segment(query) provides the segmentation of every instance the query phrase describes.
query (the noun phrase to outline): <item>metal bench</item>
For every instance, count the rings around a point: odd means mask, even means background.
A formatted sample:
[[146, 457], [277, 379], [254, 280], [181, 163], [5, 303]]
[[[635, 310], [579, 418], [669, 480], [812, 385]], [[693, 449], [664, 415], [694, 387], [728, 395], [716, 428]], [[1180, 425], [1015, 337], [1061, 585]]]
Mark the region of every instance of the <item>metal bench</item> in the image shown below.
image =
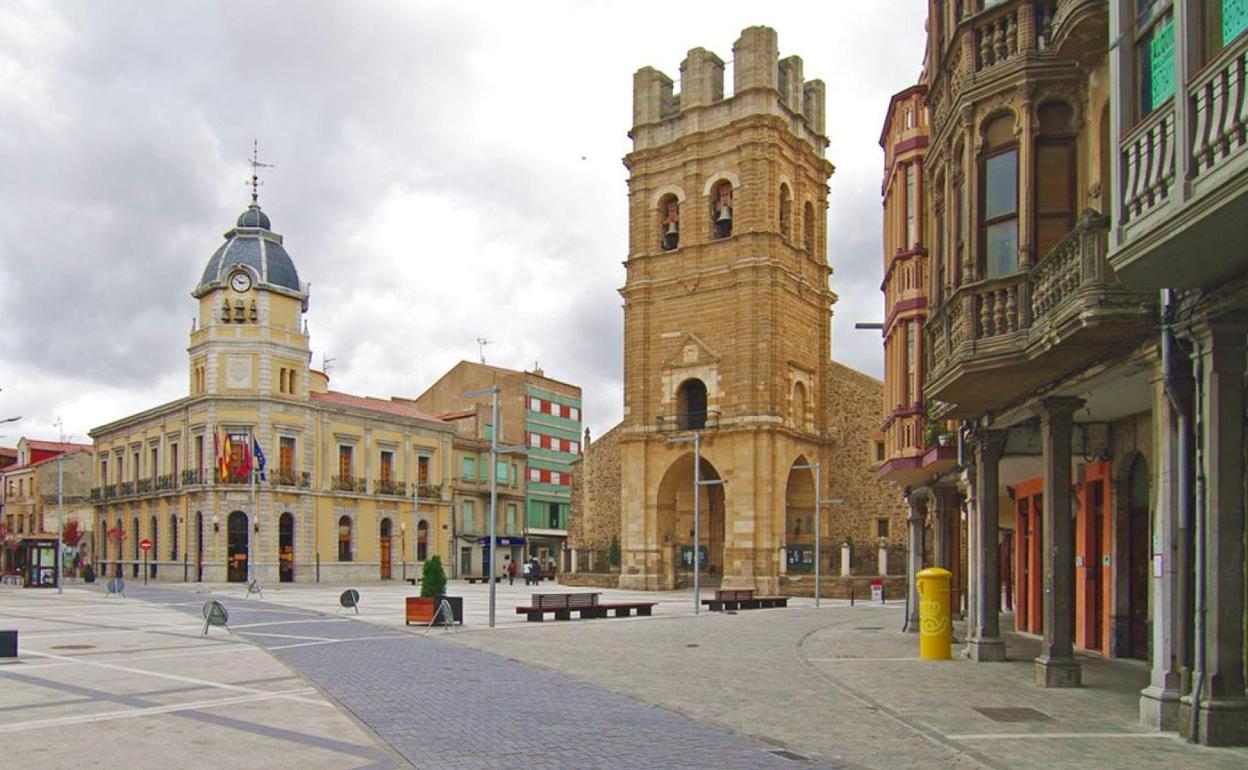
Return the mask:
[[702, 604], [707, 606], [713, 611], [745, 609], [752, 609], [759, 606], [754, 595], [754, 589], [721, 589], [716, 591], [714, 599], [702, 600]]
[[610, 603], [601, 603], [596, 605], [603, 610], [604, 617], [607, 612], [614, 612], [616, 617], [629, 617], [634, 610], [638, 616], [651, 616], [653, 608], [658, 602], [614, 602]]
[[[485, 583], [489, 580], [486, 576], [464, 576], [463, 579], [470, 584], [481, 583]], [[494, 583], [499, 583], [503, 577], [497, 575], [494, 579]]]

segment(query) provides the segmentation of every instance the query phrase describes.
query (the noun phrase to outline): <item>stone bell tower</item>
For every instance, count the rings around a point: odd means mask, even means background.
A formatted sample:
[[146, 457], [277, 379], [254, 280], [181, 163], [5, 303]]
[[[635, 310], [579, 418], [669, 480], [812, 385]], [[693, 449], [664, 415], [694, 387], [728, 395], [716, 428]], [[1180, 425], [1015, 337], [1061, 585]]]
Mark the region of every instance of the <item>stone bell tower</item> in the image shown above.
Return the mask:
[[666, 74], [646, 66], [634, 74], [632, 150], [624, 160], [630, 171], [630, 238], [625, 287], [625, 394], [622, 457], [622, 588], [662, 589], [690, 583], [693, 563], [693, 444], [671, 441], [701, 433], [701, 479], [726, 483], [700, 487], [700, 538], [704, 583], [776, 592], [788, 544], [813, 534], [814, 474], [792, 466], [814, 464], [826, 455], [832, 303], [826, 251], [827, 182], [834, 168], [824, 157], [824, 83], [804, 80], [800, 57], [779, 58], [776, 31], [763, 26], [745, 29], [733, 47], [733, 94], [724, 98], [724, 61], [702, 48], [692, 49], [681, 64], [679, 94]]

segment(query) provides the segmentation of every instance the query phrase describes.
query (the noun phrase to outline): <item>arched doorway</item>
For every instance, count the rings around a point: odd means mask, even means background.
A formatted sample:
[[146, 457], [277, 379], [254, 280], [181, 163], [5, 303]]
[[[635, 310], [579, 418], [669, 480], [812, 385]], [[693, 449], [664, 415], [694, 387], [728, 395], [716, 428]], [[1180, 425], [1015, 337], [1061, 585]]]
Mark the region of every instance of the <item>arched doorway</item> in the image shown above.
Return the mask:
[[796, 467], [810, 464], [804, 456], [799, 456], [791, 467], [786, 484], [784, 541], [785, 545], [786, 573], [793, 574], [813, 573], [815, 565], [816, 507], [813, 469]]
[[140, 520], [138, 516], [134, 516], [132, 520], [132, 532], [133, 552], [132, 577], [137, 579], [140, 575], [140, 560], [141, 556], [140, 545], [141, 536], [140, 525]]
[[[659, 542], [665, 546], [660, 566], [665, 584], [679, 587], [692, 585], [694, 577], [694, 455], [689, 453], [676, 460], [669, 468], [659, 486], [657, 504]], [[701, 486], [699, 510], [699, 547], [703, 586], [719, 585], [723, 573], [725, 526], [725, 504], [724, 491], [721, 485]], [[720, 475], [713, 465], [703, 456], [699, 476], [704, 481], [721, 479]]]
[[227, 522], [227, 581], [232, 582], [246, 582], [248, 571], [248, 544], [249, 536], [246, 513], [236, 510], [229, 514]]
[[428, 523], [424, 520], [420, 520], [417, 524], [416, 561], [422, 563], [428, 559]]
[[294, 516], [289, 512], [284, 512], [279, 519], [279, 582], [292, 582], [294, 578]]
[[1149, 635], [1148, 593], [1151, 535], [1151, 518], [1149, 508], [1149, 469], [1142, 455], [1137, 455], [1133, 463], [1128, 480], [1128, 599], [1130, 634], [1130, 657], [1147, 660], [1149, 649]]
[[196, 561], [195, 565], [196, 571], [196, 582], [202, 582], [203, 578], [203, 558], [204, 554], [203, 541], [204, 527], [202, 511], [196, 511]]
[[380, 566], [380, 576], [382, 580], [391, 580], [391, 531], [392, 525], [389, 517], [381, 520], [380, 529], [379, 556]]
[[701, 380], [695, 378], [684, 381], [677, 390], [678, 414], [678, 423], [681, 429], [690, 430], [697, 430], [705, 427], [707, 419], [707, 390], [705, 385]]
[[152, 549], [148, 552], [150, 575], [154, 579], [157, 575], [157, 562], [159, 558], [158, 523], [158, 518], [155, 514], [150, 517], [150, 539], [152, 543]]

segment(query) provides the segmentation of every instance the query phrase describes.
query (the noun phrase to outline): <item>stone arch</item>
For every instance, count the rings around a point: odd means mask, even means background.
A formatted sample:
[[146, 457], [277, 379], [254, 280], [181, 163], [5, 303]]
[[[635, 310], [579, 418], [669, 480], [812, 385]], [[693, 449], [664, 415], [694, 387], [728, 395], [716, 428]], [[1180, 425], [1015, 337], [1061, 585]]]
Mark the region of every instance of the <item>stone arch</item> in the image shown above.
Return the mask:
[[239, 510], [234, 510], [228, 515], [226, 524], [227, 548], [227, 581], [232, 582], [246, 582], [248, 573], [249, 543], [250, 533], [246, 514]]
[[293, 514], [288, 511], [281, 514], [279, 518], [279, 582], [293, 582], [294, 578], [295, 544], [295, 520]]
[[429, 533], [429, 525], [428, 521], [422, 518], [416, 523], [416, 561], [419, 563], [428, 560]]
[[803, 246], [810, 255], [814, 256], [815, 246], [816, 225], [815, 218], [815, 208], [812, 202], [808, 200], [804, 203], [803, 210]]
[[352, 516], [343, 513], [337, 520], [337, 551], [338, 561], [343, 562], [353, 561], [354, 553], [354, 521]]
[[782, 181], [779, 188], [778, 213], [778, 225], [780, 233], [786, 240], [791, 238], [792, 234], [792, 209], [793, 197], [789, 185]]
[[680, 200], [675, 194], [670, 193], [660, 198], [657, 207], [658, 238], [660, 249], [666, 251], [674, 250], [679, 246], [680, 228]]
[[[676, 459], [667, 469], [657, 489], [657, 537], [661, 548], [660, 565], [663, 582], [671, 586], [692, 585], [693, 577], [694, 511], [694, 455], [691, 451]], [[702, 572], [704, 584], [716, 584], [723, 574], [726, 512], [723, 485], [700, 486], [698, 540], [705, 554]], [[703, 481], [721, 479], [720, 473], [704, 455], [701, 459], [700, 477]]]
[[732, 235], [733, 222], [735, 214], [735, 203], [734, 194], [736, 187], [729, 181], [725, 179], [720, 179], [713, 184], [709, 198], [709, 208], [713, 237], [717, 239], [727, 238]]
[[389, 516], [385, 516], [380, 519], [378, 527], [379, 541], [378, 557], [380, 570], [380, 579], [389, 580], [392, 576], [392, 564], [393, 552], [392, 545], [393, 523]]
[[816, 533], [816, 497], [814, 473], [813, 469], [799, 467], [811, 464], [804, 455], [799, 455], [791, 465], [786, 483], [784, 541], [787, 572], [814, 572], [814, 549]]

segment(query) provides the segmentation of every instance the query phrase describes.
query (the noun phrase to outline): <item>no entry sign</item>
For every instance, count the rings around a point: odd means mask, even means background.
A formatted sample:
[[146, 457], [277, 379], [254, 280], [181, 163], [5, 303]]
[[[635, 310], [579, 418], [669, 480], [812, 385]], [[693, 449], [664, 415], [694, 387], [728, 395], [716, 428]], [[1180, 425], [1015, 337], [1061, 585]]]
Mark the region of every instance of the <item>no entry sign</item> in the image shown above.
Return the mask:
[[152, 548], [152, 540], [145, 538], [140, 540], [139, 547], [144, 553], [149, 552]]

